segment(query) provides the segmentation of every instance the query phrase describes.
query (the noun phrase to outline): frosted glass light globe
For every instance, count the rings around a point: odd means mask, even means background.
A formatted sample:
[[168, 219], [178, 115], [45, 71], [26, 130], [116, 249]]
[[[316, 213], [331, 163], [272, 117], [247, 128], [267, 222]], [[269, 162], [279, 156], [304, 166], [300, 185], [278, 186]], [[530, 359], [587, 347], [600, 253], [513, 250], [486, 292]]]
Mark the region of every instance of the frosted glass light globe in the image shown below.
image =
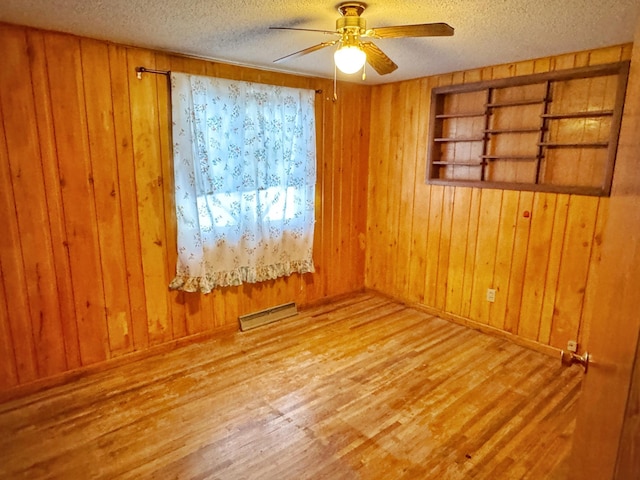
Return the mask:
[[346, 74], [352, 74], [362, 69], [366, 61], [366, 53], [356, 46], [343, 46], [334, 52], [334, 60], [336, 65], [339, 70]]

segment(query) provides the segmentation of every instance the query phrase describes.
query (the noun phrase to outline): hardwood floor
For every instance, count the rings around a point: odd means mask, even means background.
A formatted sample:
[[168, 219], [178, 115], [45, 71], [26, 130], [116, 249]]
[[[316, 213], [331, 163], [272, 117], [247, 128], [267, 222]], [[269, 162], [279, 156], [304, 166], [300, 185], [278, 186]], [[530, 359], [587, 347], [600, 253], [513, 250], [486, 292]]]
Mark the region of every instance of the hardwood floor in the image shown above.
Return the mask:
[[565, 458], [569, 450], [582, 374], [579, 367], [561, 368], [559, 360], [420, 312], [372, 294], [366, 293], [302, 312], [299, 316], [243, 333], [227, 332], [212, 340], [88, 376], [69, 384], [0, 405], [0, 478], [217, 479], [535, 479], [564, 478]]

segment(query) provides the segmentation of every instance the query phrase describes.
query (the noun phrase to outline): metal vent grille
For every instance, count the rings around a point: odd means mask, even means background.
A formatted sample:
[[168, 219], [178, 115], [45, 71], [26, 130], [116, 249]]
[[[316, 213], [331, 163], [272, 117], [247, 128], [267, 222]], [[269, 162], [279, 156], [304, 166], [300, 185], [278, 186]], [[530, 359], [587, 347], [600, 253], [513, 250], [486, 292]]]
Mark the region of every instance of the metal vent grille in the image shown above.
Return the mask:
[[292, 316], [297, 315], [297, 307], [295, 302], [289, 303], [267, 309], [249, 314], [239, 316], [240, 331], [245, 331], [277, 321]]

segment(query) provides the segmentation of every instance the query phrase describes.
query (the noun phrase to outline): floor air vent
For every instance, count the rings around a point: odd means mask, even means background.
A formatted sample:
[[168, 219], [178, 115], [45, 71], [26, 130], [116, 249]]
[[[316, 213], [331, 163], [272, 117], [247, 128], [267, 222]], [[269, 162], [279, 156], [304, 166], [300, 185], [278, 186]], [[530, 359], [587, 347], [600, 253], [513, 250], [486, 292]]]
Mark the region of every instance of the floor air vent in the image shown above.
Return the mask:
[[293, 316], [297, 314], [297, 309], [296, 304], [293, 302], [249, 314], [239, 316], [240, 330], [245, 331], [270, 323], [289, 317]]

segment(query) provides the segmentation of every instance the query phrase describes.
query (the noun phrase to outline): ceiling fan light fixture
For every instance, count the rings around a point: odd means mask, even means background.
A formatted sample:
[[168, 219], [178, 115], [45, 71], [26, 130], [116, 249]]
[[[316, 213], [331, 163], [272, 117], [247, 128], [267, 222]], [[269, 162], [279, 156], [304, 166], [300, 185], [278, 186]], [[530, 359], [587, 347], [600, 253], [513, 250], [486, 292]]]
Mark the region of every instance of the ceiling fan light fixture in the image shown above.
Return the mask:
[[273, 62], [278, 62], [308, 54], [337, 44], [338, 48], [334, 54], [335, 69], [347, 74], [353, 74], [362, 69], [364, 81], [364, 67], [367, 62], [380, 75], [386, 75], [395, 71], [399, 67], [386, 54], [371, 41], [361, 41], [367, 38], [379, 39], [390, 38], [452, 36], [455, 30], [445, 22], [407, 25], [390, 26], [368, 29], [366, 20], [361, 17], [367, 6], [364, 2], [353, 1], [342, 3], [337, 6], [340, 17], [336, 21], [335, 31], [288, 27], [269, 27], [273, 29], [309, 31], [339, 36], [339, 39], [325, 42], [312, 46], [277, 59]]
[[334, 60], [337, 67], [340, 71], [346, 74], [352, 74], [357, 72], [362, 69], [366, 61], [366, 54], [360, 47], [352, 45], [344, 45], [335, 51], [334, 56]]

